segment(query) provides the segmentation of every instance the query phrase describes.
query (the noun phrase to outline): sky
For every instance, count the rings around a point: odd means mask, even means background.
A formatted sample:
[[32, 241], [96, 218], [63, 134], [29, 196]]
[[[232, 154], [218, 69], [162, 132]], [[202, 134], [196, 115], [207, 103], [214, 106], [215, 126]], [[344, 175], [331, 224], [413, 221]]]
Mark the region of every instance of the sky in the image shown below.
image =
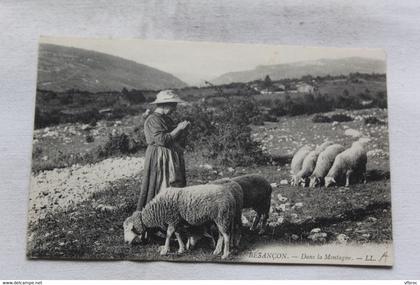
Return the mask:
[[156, 68], [172, 74], [190, 85], [203, 85], [205, 79], [209, 81], [227, 72], [250, 70], [259, 65], [270, 65], [327, 58], [363, 57], [367, 58], [385, 60], [385, 51], [380, 49], [333, 48], [274, 45], [227, 43], [205, 42], [170, 41], [130, 39], [92, 38], [41, 37], [39, 42], [86, 49], [114, 55]]

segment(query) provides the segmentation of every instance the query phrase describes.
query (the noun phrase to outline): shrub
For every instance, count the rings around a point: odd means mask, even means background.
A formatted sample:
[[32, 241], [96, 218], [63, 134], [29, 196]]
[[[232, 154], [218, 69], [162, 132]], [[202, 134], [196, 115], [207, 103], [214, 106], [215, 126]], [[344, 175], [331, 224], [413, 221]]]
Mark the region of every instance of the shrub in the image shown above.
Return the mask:
[[87, 143], [95, 142], [93, 141], [95, 140], [93, 135], [89, 134], [87, 134], [85, 139]]
[[317, 114], [313, 116], [312, 121], [312, 122], [317, 123], [328, 123], [332, 122], [331, 118], [327, 116], [319, 114]]
[[120, 133], [110, 133], [106, 142], [103, 146], [99, 146], [96, 151], [96, 155], [101, 158], [109, 157], [115, 155], [134, 153], [140, 149], [145, 147], [145, 140], [140, 139], [140, 133], [138, 137], [134, 136], [130, 136], [124, 133], [118, 134]]
[[347, 122], [355, 120], [352, 117], [345, 114], [334, 114], [331, 116], [331, 120], [333, 121], [342, 122]]
[[251, 137], [251, 129], [247, 126], [260, 115], [256, 104], [251, 101], [240, 99], [227, 98], [223, 109], [217, 111], [209, 107], [206, 102], [194, 103], [192, 106], [179, 108], [174, 121], [188, 120], [192, 122], [189, 130], [187, 148], [200, 152], [205, 159], [210, 159], [215, 160], [218, 164], [226, 166], [235, 166], [264, 163], [267, 159], [260, 147], [259, 143], [253, 141]]
[[378, 119], [378, 118], [374, 116], [372, 116], [364, 118], [364, 124], [370, 124], [383, 125], [386, 123], [384, 122], [383, 121]]

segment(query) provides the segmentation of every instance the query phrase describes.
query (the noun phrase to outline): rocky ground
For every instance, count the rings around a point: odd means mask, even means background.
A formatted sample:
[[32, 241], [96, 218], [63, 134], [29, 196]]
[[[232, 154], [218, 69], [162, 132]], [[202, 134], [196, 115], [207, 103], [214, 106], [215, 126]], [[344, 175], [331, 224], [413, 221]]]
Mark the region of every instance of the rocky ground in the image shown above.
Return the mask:
[[32, 223], [45, 217], [46, 213], [66, 210], [71, 206], [86, 200], [94, 193], [104, 190], [110, 183], [120, 179], [126, 179], [139, 174], [143, 169], [144, 159], [135, 157], [127, 157], [123, 158], [112, 158], [104, 160], [96, 164], [90, 164], [81, 166], [77, 164], [67, 168], [44, 171], [36, 175], [33, 175], [31, 179], [31, 185], [29, 209], [29, 221]]

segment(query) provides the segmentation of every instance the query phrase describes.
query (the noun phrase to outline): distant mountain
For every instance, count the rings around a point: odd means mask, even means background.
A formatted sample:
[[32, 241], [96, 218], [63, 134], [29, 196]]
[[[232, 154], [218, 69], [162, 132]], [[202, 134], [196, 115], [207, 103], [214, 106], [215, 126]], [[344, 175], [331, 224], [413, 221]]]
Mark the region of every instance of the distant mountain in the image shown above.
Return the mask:
[[155, 90], [171, 88], [181, 88], [187, 86], [187, 84], [170, 74], [151, 67], [118, 57], [98, 52], [76, 48], [47, 44], [40, 44], [39, 50], [38, 69], [38, 80], [37, 85], [40, 89], [56, 91], [64, 91], [70, 89], [76, 89], [93, 92], [104, 91], [119, 91], [124, 88], [131, 89], [150, 89]]
[[385, 61], [364, 58], [356, 57], [348, 57], [350, 58], [334, 59], [323, 59], [311, 61], [305, 61], [292, 63], [273, 65], [266, 65], [258, 66], [252, 70], [225, 73], [213, 80], [213, 84], [225, 84], [233, 82], [247, 82], [259, 79], [264, 79], [266, 75], [269, 75], [272, 80], [277, 80], [287, 78], [299, 78], [305, 75], [319, 76], [332, 75], [345, 75], [356, 72], [365, 73], [386, 73], [386, 68]]

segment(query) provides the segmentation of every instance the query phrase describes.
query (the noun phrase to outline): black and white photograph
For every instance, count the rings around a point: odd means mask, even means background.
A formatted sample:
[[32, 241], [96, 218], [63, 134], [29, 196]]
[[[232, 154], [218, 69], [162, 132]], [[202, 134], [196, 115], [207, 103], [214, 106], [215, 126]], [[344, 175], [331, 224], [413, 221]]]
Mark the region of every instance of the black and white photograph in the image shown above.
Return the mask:
[[197, 262], [390, 266], [394, 263], [389, 152], [386, 55], [383, 49], [310, 47], [281, 45], [105, 38], [50, 37], [39, 39], [26, 254], [31, 259], [174, 261]]

